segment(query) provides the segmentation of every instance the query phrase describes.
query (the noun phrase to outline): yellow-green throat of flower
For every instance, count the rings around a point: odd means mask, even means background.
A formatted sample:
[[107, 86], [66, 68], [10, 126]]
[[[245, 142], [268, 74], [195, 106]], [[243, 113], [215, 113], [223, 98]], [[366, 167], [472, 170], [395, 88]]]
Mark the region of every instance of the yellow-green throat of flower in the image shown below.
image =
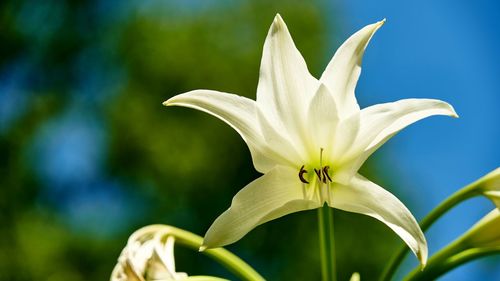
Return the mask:
[[[320, 148], [320, 166], [317, 170], [317, 168], [313, 168], [314, 172], [316, 175], [319, 181], [324, 183], [331, 182], [332, 182], [332, 180], [329, 174], [329, 172], [330, 166], [328, 165], [323, 166], [322, 163], [322, 158], [323, 148]], [[308, 180], [304, 178], [304, 174], [308, 173], [309, 172], [305, 169], [305, 165], [302, 165], [299, 171], [298, 176], [300, 181], [306, 184], [310, 184]]]

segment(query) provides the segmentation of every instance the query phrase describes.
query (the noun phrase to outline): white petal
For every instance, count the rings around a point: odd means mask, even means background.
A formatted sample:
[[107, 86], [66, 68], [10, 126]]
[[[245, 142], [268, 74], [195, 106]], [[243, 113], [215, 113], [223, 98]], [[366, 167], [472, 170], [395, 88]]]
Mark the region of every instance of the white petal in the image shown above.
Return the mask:
[[372, 140], [364, 150], [367, 150], [380, 145], [402, 129], [411, 124], [424, 118], [435, 115], [445, 115], [454, 117], [458, 117], [452, 106], [445, 102], [439, 100], [429, 99], [406, 99], [395, 102], [380, 104], [363, 109], [361, 113], [361, 126], [360, 137]]
[[496, 169], [484, 176], [478, 180], [478, 187], [484, 195], [488, 197], [495, 204], [498, 209], [500, 209], [500, 168], [496, 168]]
[[349, 149], [343, 157], [343, 162], [354, 161], [348, 166], [351, 174], [354, 174], [369, 156], [384, 143], [402, 129], [411, 124], [424, 118], [435, 115], [445, 115], [457, 117], [455, 112], [451, 105], [443, 101], [431, 99], [404, 99], [396, 102], [379, 104], [365, 108], [361, 112], [360, 119], [360, 128], [356, 139]]
[[232, 94], [208, 90], [196, 90], [175, 96], [163, 103], [165, 106], [181, 106], [193, 108], [210, 114], [220, 119], [225, 122], [238, 132], [247, 144], [251, 152], [255, 168], [260, 172], [265, 173], [277, 164], [288, 164], [293, 163], [295, 151], [285, 151], [279, 154], [279, 150], [270, 149], [261, 133], [261, 126], [258, 119], [256, 103], [254, 101], [244, 97]]
[[353, 273], [350, 279], [350, 281], [360, 281], [360, 274], [356, 272], [354, 273]]
[[366, 47], [374, 34], [383, 24], [385, 20], [379, 22], [366, 26], [357, 32], [341, 45], [334, 55], [332, 59], [321, 76], [320, 81], [326, 85], [335, 98], [340, 110], [340, 115], [345, 118], [360, 110], [354, 94], [356, 85], [360, 75], [362, 58]]
[[335, 132], [339, 122], [338, 110], [335, 101], [324, 85], [321, 83], [309, 106], [308, 113], [308, 120], [307, 120], [309, 131], [309, 135], [312, 136], [311, 143], [306, 144], [310, 147], [308, 154], [315, 158], [309, 160], [319, 163], [320, 149], [321, 148], [325, 149], [324, 154], [331, 154], [334, 142]]
[[132, 264], [131, 260], [127, 259], [123, 268], [123, 275], [125, 275], [127, 279], [125, 280], [136, 281], [145, 281], [144, 277], [140, 274], [134, 269], [134, 265]]
[[299, 168], [295, 169], [281, 166], [277, 166], [272, 170], [249, 184], [235, 195], [232, 201], [231, 207], [216, 219], [205, 235], [202, 248], [211, 248], [218, 247], [233, 243], [241, 238], [255, 227], [266, 222], [294, 212], [317, 208], [321, 206], [318, 199], [310, 191], [314, 192], [314, 188], [301, 182], [298, 177]]
[[175, 268], [173, 272], [169, 269], [160, 256], [156, 248], [155, 250], [149, 260], [148, 260], [146, 273], [148, 278], [147, 280], [173, 280], [173, 279], [175, 272]]
[[174, 236], [167, 236], [163, 245], [162, 241], [163, 235], [158, 237], [159, 244], [158, 242], [155, 246], [155, 250], [153, 254], [157, 256], [161, 261], [161, 262], [172, 278], [175, 273], [175, 258], [174, 254], [175, 238]]
[[484, 194], [486, 196], [495, 204], [498, 209], [500, 209], [500, 190], [493, 190], [489, 191], [485, 191]]
[[495, 208], [475, 224], [459, 238], [459, 242], [460, 241], [471, 248], [500, 248], [500, 209]]
[[277, 14], [269, 31], [264, 45], [257, 91], [257, 103], [270, 123], [277, 127], [286, 130], [290, 139], [296, 142], [297, 149], [304, 149], [301, 140], [304, 135], [304, 119], [309, 102], [317, 88], [318, 81], [309, 73], [305, 61], [296, 47], [282, 18]]
[[[289, 139], [288, 134], [285, 129], [278, 126], [273, 126], [269, 121], [261, 110], [257, 107], [257, 116], [264, 141], [268, 148], [267, 154], [272, 153], [276, 154], [275, 158], [279, 158], [280, 161], [276, 161], [283, 165], [288, 165], [293, 167], [298, 163], [304, 163], [307, 161], [304, 153], [297, 151], [298, 146], [294, 145]], [[266, 169], [265, 173], [271, 169]], [[303, 148], [299, 151], [304, 151]]]
[[356, 112], [346, 119], [341, 119], [338, 126], [336, 130], [334, 141], [333, 149], [330, 156], [333, 161], [333, 170], [335, 171], [333, 175], [333, 180], [336, 182], [345, 184], [349, 182], [351, 177], [355, 174], [350, 172], [350, 166], [346, 166], [345, 163], [349, 161], [343, 159], [348, 159], [352, 161], [351, 159], [347, 157], [350, 150], [355, 140], [358, 135], [360, 128], [360, 112]]
[[426, 262], [428, 252], [426, 240], [423, 233], [415, 219], [405, 205], [389, 192], [358, 174], [352, 178], [350, 185], [346, 186], [338, 184], [334, 186], [330, 200], [332, 207], [351, 212], [359, 213], [373, 217], [382, 222], [392, 229], [411, 249], [424, 266]]

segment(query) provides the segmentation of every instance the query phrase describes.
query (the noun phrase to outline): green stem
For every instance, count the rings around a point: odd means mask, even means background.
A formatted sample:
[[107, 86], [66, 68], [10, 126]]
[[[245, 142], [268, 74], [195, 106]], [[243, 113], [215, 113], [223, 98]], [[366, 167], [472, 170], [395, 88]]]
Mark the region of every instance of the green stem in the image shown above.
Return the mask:
[[334, 233], [333, 230], [333, 211], [326, 203], [323, 207], [318, 209], [318, 223], [319, 229], [320, 251], [321, 257], [322, 279], [324, 281], [336, 281], [335, 260]]
[[191, 281], [229, 281], [228, 279], [218, 278], [220, 277], [207, 276], [203, 276], [199, 275], [201, 276], [190, 276], [186, 279], [184, 280]]
[[[469, 185], [456, 192], [442, 202], [425, 217], [420, 223], [421, 230], [425, 232], [436, 220], [447, 212], [459, 203], [478, 194], [476, 190], [478, 182], [477, 181]], [[393, 257], [386, 268], [382, 274], [380, 281], [390, 281], [392, 277], [403, 260], [408, 251], [408, 247], [406, 245], [402, 245], [402, 246]]]
[[486, 256], [500, 253], [500, 247], [490, 248], [474, 248], [453, 254], [456, 250], [456, 245], [450, 245], [437, 253], [429, 261], [429, 266], [422, 271], [415, 269], [405, 277], [404, 281], [417, 281], [434, 280], [445, 273], [461, 265], [473, 260]]
[[[202, 253], [210, 257], [225, 267], [243, 280], [260, 281], [266, 280], [250, 266], [237, 256], [223, 248], [217, 248], [213, 249], [208, 249], [203, 251]], [[166, 231], [169, 234], [174, 236], [177, 242], [190, 248], [198, 251], [203, 242], [203, 238], [197, 235], [187, 231], [173, 227], [167, 225]]]

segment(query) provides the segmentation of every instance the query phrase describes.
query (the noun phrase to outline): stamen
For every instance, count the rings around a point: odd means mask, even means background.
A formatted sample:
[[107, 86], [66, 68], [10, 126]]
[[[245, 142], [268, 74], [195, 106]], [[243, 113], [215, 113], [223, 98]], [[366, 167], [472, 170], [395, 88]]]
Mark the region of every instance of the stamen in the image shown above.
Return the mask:
[[308, 184], [310, 183], [303, 177], [304, 172], [305, 173], [307, 173], [307, 170], [304, 169], [305, 166], [303, 164], [300, 170], [298, 175], [301, 182]]
[[332, 180], [328, 174], [328, 169], [330, 168], [329, 166], [325, 166], [323, 169], [323, 176], [324, 174], [323, 182], [326, 183], [326, 179], [327, 177], [329, 181], [332, 182]]
[[[328, 170], [331, 168], [328, 166], [322, 166], [322, 154], [324, 149], [320, 147], [320, 168], [318, 169], [315, 168], [313, 169], [320, 182], [327, 183], [327, 181], [332, 182], [333, 182], [329, 174], [328, 175]], [[298, 175], [301, 182], [308, 184], [309, 184], [309, 180], [308, 182], [304, 177], [304, 174], [308, 171], [304, 169], [306, 165], [302, 165], [302, 167], [301, 167]]]
[[322, 180], [321, 174], [321, 170], [318, 170], [314, 168], [314, 170], [320, 181]]

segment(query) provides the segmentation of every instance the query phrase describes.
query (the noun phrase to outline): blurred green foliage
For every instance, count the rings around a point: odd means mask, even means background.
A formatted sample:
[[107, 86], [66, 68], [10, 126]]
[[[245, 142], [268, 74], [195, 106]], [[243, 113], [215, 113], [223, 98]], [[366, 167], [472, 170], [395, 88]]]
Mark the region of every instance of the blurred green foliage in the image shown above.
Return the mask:
[[[75, 1], [3, 1], [0, 6], [0, 90], [3, 100], [0, 139], [0, 222], [0, 280], [107, 280], [128, 235], [141, 226], [154, 223], [170, 224], [202, 235], [217, 216], [229, 206], [232, 196], [241, 188], [259, 176], [252, 166], [248, 149], [236, 132], [222, 122], [202, 113], [182, 108], [163, 108], [161, 102], [176, 94], [199, 88], [215, 89], [255, 98], [261, 50], [269, 26], [277, 11], [282, 14], [312, 73], [318, 76], [334, 51], [326, 48], [334, 30], [326, 26], [327, 13], [323, 1], [258, 1], [169, 1], [165, 2]], [[237, 243], [228, 247], [251, 264], [269, 280], [319, 280], [320, 272], [316, 211], [293, 214], [259, 227]], [[360, 272], [363, 280], [373, 280], [399, 241], [389, 229], [371, 218], [335, 211], [339, 280], [347, 280], [353, 271]], [[232, 278], [229, 273], [202, 255], [178, 248], [177, 253], [177, 268], [190, 274], [211, 274]], [[72, 126], [80, 122], [92, 128], [82, 133]], [[381, 175], [370, 175], [370, 167], [364, 167], [364, 174], [377, 181]], [[111, 192], [109, 200], [99, 204], [102, 192]], [[76, 145], [63, 145], [75, 133]]]

